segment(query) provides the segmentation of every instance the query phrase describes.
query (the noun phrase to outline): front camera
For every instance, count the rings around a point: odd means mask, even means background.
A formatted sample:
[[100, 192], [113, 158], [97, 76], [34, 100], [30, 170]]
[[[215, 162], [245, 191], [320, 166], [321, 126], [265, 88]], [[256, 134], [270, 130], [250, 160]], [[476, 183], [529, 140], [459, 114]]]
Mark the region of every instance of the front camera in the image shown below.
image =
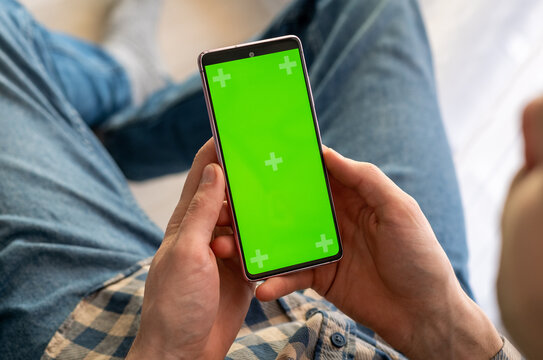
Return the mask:
[[249, 57], [254, 57], [255, 53], [254, 55], [254, 52], [249, 52]]

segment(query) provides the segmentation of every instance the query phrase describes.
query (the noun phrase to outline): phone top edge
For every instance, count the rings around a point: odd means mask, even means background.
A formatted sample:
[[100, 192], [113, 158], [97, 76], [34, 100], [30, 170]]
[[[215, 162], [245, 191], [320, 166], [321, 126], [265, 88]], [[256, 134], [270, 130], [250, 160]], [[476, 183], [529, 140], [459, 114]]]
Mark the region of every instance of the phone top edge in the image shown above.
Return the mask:
[[261, 40], [257, 40], [249, 42], [217, 48], [205, 50], [200, 55], [204, 55], [208, 53], [224, 51], [256, 45], [273, 42], [284, 40], [290, 40], [288, 39], [295, 40], [301, 47], [301, 40], [295, 35], [286, 35], [278, 37], [270, 38]]
[[[246, 58], [248, 57], [246, 52], [250, 50], [258, 53], [252, 56], [264, 55], [282, 50], [287, 50], [297, 48], [302, 50], [302, 45], [300, 39], [294, 35], [287, 35], [283, 36], [261, 40], [235, 45], [203, 51], [198, 58], [198, 62], [201, 69], [209, 65]], [[297, 45], [289, 47], [285, 46], [289, 41], [292, 41]], [[262, 49], [268, 49], [265, 51], [261, 52]]]

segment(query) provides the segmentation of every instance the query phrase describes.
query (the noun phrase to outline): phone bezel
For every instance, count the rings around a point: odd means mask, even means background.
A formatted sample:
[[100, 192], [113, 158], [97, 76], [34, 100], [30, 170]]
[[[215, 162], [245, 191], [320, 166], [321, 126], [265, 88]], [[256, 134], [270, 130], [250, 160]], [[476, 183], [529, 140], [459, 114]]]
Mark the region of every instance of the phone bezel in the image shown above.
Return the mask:
[[[271, 277], [308, 269], [314, 267], [338, 261], [343, 257], [342, 243], [327, 171], [324, 160], [321, 138], [310, 84], [301, 42], [299, 38], [293, 35], [274, 38], [201, 52], [198, 58], [198, 64], [203, 86], [204, 93], [218, 160], [225, 174], [228, 201], [233, 224], [233, 230], [245, 278], [250, 281], [259, 281]], [[292, 49], [299, 50], [308, 96], [312, 114], [315, 132], [317, 138], [320, 156], [332, 212], [339, 249], [335, 255], [312, 261], [294, 265], [253, 275], [249, 273], [243, 252], [243, 246], [239, 234], [235, 209], [233, 201], [219, 135], [205, 70], [205, 66], [225, 62], [253, 57]], [[255, 55], [249, 56], [250, 51]]]

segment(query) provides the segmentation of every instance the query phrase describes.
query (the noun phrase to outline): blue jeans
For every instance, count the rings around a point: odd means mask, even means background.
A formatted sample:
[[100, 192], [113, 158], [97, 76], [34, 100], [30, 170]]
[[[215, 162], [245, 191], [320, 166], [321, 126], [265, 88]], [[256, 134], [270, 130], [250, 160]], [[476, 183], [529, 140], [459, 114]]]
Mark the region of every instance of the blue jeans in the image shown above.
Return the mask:
[[[0, 355], [7, 358], [38, 358], [53, 334], [79, 301], [118, 273], [129, 274], [139, 260], [153, 255], [161, 242], [163, 233], [143, 212], [132, 197], [125, 178], [143, 179], [187, 169], [198, 149], [211, 135], [201, 86], [197, 76], [182, 84], [172, 85], [157, 93], [139, 108], [130, 108], [130, 85], [124, 70], [100, 48], [44, 29], [14, 0], [1, 0], [0, 10]], [[288, 8], [261, 37], [295, 34], [302, 39], [309, 69], [323, 142], [348, 157], [377, 164], [399, 185], [418, 201], [450, 259], [463, 288], [470, 294], [467, 270], [467, 250], [462, 210], [455, 173], [437, 102], [431, 56], [424, 29], [415, 0], [357, 0], [321, 1], [299, 0]], [[96, 138], [94, 131], [100, 134], [103, 143]]]

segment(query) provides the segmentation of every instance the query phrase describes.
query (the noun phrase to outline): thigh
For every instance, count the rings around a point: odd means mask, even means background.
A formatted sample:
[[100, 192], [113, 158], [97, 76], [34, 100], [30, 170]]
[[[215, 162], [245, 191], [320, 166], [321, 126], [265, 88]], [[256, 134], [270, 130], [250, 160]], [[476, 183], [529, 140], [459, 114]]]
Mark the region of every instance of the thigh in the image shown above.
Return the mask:
[[36, 31], [40, 33], [39, 54], [43, 61], [51, 78], [59, 88], [66, 99], [75, 109], [88, 126], [93, 127], [98, 126], [112, 115], [128, 107], [132, 103], [131, 86], [125, 70], [117, 61], [100, 47], [65, 34], [49, 31], [35, 23]]
[[9, 24], [4, 24], [4, 31], [13, 38], [22, 38], [24, 41], [17, 43], [20, 49], [32, 50], [32, 54], [23, 53], [32, 57], [34, 64], [38, 64], [46, 72], [49, 79], [89, 126], [97, 126], [108, 117], [130, 105], [131, 101], [131, 93], [130, 84], [126, 72], [118, 62], [98, 46], [62, 33], [51, 31], [42, 26], [29, 14], [27, 10], [16, 1], [12, 0], [3, 0], [0, 4], [0, 9], [9, 20]]
[[136, 262], [153, 254], [161, 239], [161, 231], [149, 221], [136, 204], [121, 173], [58, 86], [50, 77], [36, 49], [39, 34], [34, 33], [32, 19], [16, 4], [8, 1], [0, 6], [0, 291], [0, 353], [7, 358], [38, 358], [50, 337], [82, 297], [119, 272], [128, 272]]

